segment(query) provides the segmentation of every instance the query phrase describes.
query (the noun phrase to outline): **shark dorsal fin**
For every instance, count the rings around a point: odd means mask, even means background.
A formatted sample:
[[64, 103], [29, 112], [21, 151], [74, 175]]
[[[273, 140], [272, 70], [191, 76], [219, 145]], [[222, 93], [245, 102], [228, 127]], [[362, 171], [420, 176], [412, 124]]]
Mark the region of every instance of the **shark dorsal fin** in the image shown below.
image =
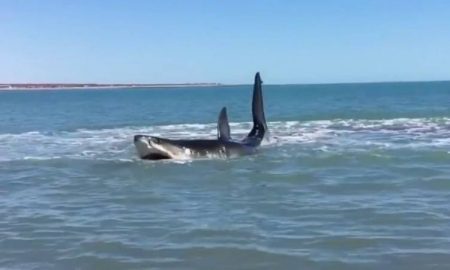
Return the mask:
[[218, 139], [221, 140], [230, 140], [230, 128], [229, 126], [226, 108], [224, 106], [220, 112], [218, 120], [217, 129]]

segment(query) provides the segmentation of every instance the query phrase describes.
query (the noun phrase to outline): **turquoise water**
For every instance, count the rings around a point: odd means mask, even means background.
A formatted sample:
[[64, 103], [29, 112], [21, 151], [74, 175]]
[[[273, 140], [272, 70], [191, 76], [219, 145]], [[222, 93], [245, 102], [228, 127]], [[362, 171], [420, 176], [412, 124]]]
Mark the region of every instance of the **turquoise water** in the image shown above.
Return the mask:
[[251, 86], [240, 86], [208, 88], [29, 91], [0, 91], [0, 269], [450, 269], [450, 82], [368, 84], [264, 86], [266, 113], [271, 135], [257, 155], [228, 160], [168, 161], [153, 162], [137, 160], [131, 136], [139, 133], [166, 136], [172, 138], [214, 138], [216, 117], [222, 105], [228, 107], [232, 134], [237, 139], [249, 131]]

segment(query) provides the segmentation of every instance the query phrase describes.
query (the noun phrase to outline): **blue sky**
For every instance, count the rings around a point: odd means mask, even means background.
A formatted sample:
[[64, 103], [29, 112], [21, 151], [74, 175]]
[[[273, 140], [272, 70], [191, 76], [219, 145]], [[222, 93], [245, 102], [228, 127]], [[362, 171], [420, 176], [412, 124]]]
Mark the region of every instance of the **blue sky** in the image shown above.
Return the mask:
[[450, 80], [450, 0], [408, 0], [264, 1], [212, 1], [169, 1], [153, 1], [35, 0], [0, 0], [0, 82], [32, 82], [165, 83], [202, 82], [238, 83], [251, 83], [254, 71], [261, 71], [265, 83], [318, 83], [384, 81]]

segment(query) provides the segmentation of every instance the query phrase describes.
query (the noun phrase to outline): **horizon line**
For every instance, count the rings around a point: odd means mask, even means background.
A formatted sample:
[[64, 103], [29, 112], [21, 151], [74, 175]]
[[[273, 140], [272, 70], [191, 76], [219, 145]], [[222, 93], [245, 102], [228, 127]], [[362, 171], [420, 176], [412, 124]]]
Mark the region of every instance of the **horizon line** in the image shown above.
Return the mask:
[[[24, 86], [28, 85], [33, 86], [56, 86], [58, 85], [63, 86], [67, 86], [94, 87], [123, 86], [127, 87], [136, 86], [140, 87], [151, 86], [190, 86], [233, 86], [250, 85], [254, 85], [251, 83], [230, 83], [208, 82], [201, 82], [171, 83], [34, 83], [28, 82], [26, 83], [0, 83], [0, 87], [11, 86]], [[312, 82], [308, 83], [304, 82], [294, 83], [274, 83], [264, 84], [269, 86], [298, 85], [325, 85], [348, 84], [373, 84], [396, 83], [419, 83], [442, 82], [450, 82], [450, 79], [438, 79], [436, 80], [404, 80], [382, 81], [364, 81], [342, 82]]]

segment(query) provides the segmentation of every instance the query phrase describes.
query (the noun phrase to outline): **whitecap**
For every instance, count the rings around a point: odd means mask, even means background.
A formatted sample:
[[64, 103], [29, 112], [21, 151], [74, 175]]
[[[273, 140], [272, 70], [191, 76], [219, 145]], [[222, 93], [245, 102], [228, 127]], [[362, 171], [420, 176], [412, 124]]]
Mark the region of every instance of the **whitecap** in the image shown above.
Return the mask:
[[[261, 146], [266, 147], [290, 146], [295, 145], [305, 148], [347, 151], [354, 149], [387, 149], [410, 148], [418, 149], [425, 148], [441, 148], [445, 151], [450, 148], [450, 118], [399, 118], [374, 120], [362, 119], [345, 119], [306, 121], [277, 121], [268, 123], [270, 134]], [[8, 133], [0, 134], [0, 161], [5, 161], [29, 159], [53, 159], [58, 158], [128, 160], [136, 155], [132, 140], [135, 134], [148, 134], [176, 139], [187, 138], [214, 138], [216, 134], [216, 123], [210, 123], [204, 124], [194, 123], [186, 124], [150, 126], [135, 126], [105, 129], [80, 129], [73, 131], [47, 132], [33, 131], [16, 134]], [[245, 137], [252, 124], [248, 122], [230, 123], [233, 137], [239, 139]]]

